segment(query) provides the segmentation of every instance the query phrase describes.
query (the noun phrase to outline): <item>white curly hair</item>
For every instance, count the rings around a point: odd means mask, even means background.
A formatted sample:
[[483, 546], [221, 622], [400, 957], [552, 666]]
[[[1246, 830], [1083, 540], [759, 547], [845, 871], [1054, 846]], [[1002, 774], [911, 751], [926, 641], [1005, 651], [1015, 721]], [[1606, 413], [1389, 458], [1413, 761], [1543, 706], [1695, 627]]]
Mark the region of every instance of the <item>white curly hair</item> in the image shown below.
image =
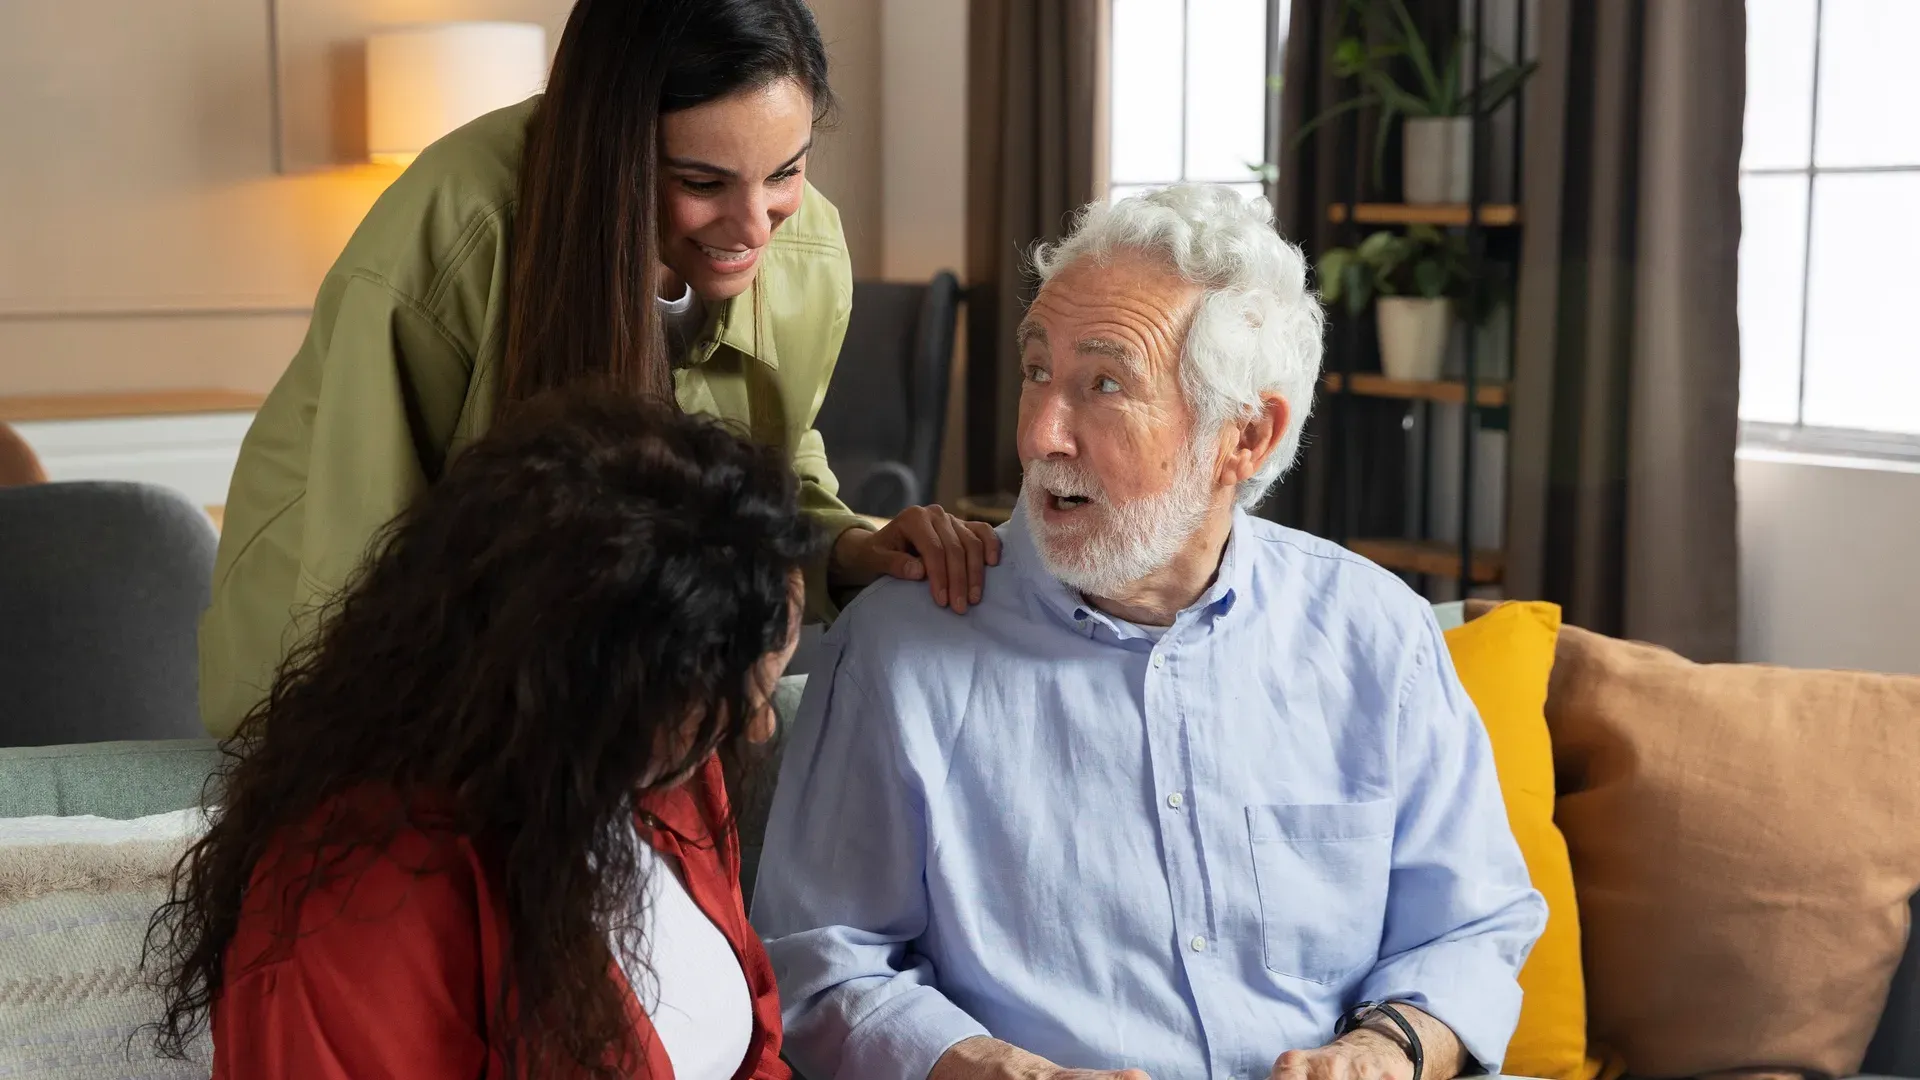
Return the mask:
[[1057, 243], [1036, 247], [1031, 261], [1043, 285], [1064, 267], [1086, 257], [1104, 261], [1120, 250], [1136, 250], [1165, 260], [1181, 278], [1202, 288], [1189, 323], [1182, 351], [1181, 380], [1186, 399], [1195, 412], [1197, 445], [1224, 425], [1248, 420], [1261, 409], [1261, 393], [1276, 392], [1289, 406], [1287, 431], [1260, 470], [1240, 485], [1235, 497], [1242, 507], [1253, 508], [1294, 463], [1322, 367], [1324, 312], [1318, 299], [1306, 286], [1306, 260], [1300, 249], [1280, 236], [1265, 198], [1250, 199], [1223, 185], [1183, 183], [1114, 203], [1094, 203], [1080, 212], [1069, 235]]

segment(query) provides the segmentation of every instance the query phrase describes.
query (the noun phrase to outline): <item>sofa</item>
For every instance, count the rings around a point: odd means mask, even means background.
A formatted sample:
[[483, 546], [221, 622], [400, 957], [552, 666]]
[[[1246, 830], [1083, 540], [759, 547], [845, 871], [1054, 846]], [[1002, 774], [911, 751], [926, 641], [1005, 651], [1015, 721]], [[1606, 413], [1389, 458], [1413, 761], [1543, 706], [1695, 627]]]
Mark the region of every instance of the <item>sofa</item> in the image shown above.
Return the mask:
[[[1554, 1059], [1529, 1041], [1534, 1060], [1562, 1062], [1530, 1073], [1593, 1080], [1621, 1075], [1882, 1075], [1920, 1078], [1920, 940], [1907, 933], [1920, 867], [1920, 846], [1852, 837], [1859, 828], [1920, 837], [1920, 815], [1889, 829], [1906, 804], [1875, 789], [1849, 794], [1834, 777], [1865, 777], [1869, 787], [1912, 772], [1920, 744], [1889, 736], [1903, 718], [1920, 737], [1920, 680], [1690, 664], [1657, 650], [1560, 627], [1552, 605], [1442, 605], [1437, 610], [1459, 670], [1490, 728], [1504, 787], [1518, 754], [1508, 728], [1517, 716], [1548, 761], [1547, 791], [1507, 792], [1517, 835], [1522, 835], [1520, 797], [1545, 800], [1546, 833], [1522, 838], [1537, 881], [1572, 939], [1555, 963], [1572, 965], [1573, 1001], [1548, 1001], [1567, 990], [1564, 969], [1557, 990], [1530, 985], [1527, 1024], [1577, 1028], [1572, 1058]], [[165, 889], [152, 864], [120, 880], [91, 880], [70, 895], [20, 898], [0, 863], [0, 1075], [94, 1076], [106, 1062], [122, 1062], [148, 998], [130, 973], [150, 911]], [[103, 819], [107, 846], [130, 843], [114, 824], [179, 826], [170, 813], [198, 805], [219, 755], [209, 739], [0, 749], [0, 860], [6, 859], [8, 820], [44, 816]], [[1723, 823], [1726, 838], [1705, 835], [1716, 799], [1735, 805], [1773, 792], [1735, 757], [1781, 743], [1807, 782], [1778, 777], [1781, 806], [1799, 818], [1838, 813], [1826, 841], [1779, 854], [1766, 847], [1795, 833], [1794, 824], [1747, 812]], [[778, 740], [734, 781], [750, 893], [778, 754]], [[1558, 843], [1571, 881], [1558, 900], [1532, 845]], [[1783, 866], [1787, 879], [1742, 883], [1694, 867]], [[806, 676], [783, 679], [776, 701], [783, 727], [796, 709]], [[1828, 882], [1859, 877], [1872, 894], [1821, 893]], [[142, 1075], [204, 1076], [204, 1066], [167, 1064]], [[1822, 764], [1820, 746], [1841, 748], [1860, 759]], [[1812, 956], [1774, 938], [1806, 940], [1826, 954]], [[1865, 946], [1849, 937], [1856, 924], [1870, 928]], [[1546, 964], [1544, 938], [1528, 973]], [[1880, 746], [1885, 762], [1868, 761], [1868, 746]], [[1884, 902], [1900, 888], [1895, 916]], [[1854, 722], [1871, 705], [1875, 723]], [[1687, 980], [1711, 977], [1705, 992]], [[1748, 924], [1777, 932], [1745, 934]]]

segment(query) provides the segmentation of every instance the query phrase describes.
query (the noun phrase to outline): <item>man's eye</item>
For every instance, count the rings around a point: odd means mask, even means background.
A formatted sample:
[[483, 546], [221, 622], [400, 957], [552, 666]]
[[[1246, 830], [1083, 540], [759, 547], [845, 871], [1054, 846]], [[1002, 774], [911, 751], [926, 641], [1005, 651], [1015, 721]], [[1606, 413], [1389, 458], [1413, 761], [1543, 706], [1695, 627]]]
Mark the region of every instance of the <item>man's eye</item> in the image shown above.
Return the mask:
[[1039, 367], [1030, 365], [1025, 370], [1025, 376], [1028, 381], [1035, 383], [1046, 383], [1051, 381], [1050, 373]]
[[1109, 376], [1103, 376], [1095, 382], [1095, 388], [1099, 393], [1106, 394], [1118, 393], [1122, 388], [1121, 384], [1115, 379]]

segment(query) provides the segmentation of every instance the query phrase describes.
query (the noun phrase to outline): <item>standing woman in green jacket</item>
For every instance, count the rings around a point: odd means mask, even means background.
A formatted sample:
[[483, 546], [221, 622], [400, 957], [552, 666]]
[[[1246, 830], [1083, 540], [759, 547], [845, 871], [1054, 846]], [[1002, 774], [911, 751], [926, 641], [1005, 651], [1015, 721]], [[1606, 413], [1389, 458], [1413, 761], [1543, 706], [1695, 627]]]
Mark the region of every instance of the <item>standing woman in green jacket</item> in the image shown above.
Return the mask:
[[815, 128], [832, 104], [821, 37], [804, 0], [579, 0], [570, 14], [544, 95], [476, 120], [427, 149], [377, 201], [321, 285], [306, 341], [262, 407], [244, 443], [226, 507], [212, 601], [200, 631], [202, 716], [210, 732], [228, 734], [260, 702], [286, 652], [310, 637], [321, 608], [359, 568], [380, 530], [502, 412], [547, 389], [596, 378], [641, 394], [672, 395], [684, 411], [724, 417], [761, 442], [785, 448], [802, 483], [803, 506], [839, 538], [808, 580], [810, 610], [831, 616], [830, 590], [861, 586], [882, 575], [927, 580], [935, 602], [962, 612], [979, 599], [984, 567], [999, 557], [994, 534], [933, 507], [913, 508], [876, 533], [840, 502], [821, 438], [812, 426], [841, 347], [853, 298], [849, 260], [836, 209], [804, 180]]

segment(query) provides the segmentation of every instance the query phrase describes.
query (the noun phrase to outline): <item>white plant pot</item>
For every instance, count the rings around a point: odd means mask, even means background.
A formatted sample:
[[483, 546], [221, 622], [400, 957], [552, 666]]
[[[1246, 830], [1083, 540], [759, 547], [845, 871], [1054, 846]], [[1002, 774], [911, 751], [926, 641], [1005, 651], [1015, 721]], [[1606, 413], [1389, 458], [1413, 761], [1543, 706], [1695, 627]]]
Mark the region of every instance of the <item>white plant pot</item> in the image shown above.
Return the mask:
[[1376, 301], [1377, 323], [1383, 371], [1389, 378], [1431, 382], [1440, 378], [1451, 324], [1450, 302], [1444, 298], [1381, 297]]
[[1441, 117], [1437, 118], [1407, 118], [1403, 125], [1403, 197], [1408, 204], [1456, 204], [1469, 202], [1471, 194], [1471, 117]]

